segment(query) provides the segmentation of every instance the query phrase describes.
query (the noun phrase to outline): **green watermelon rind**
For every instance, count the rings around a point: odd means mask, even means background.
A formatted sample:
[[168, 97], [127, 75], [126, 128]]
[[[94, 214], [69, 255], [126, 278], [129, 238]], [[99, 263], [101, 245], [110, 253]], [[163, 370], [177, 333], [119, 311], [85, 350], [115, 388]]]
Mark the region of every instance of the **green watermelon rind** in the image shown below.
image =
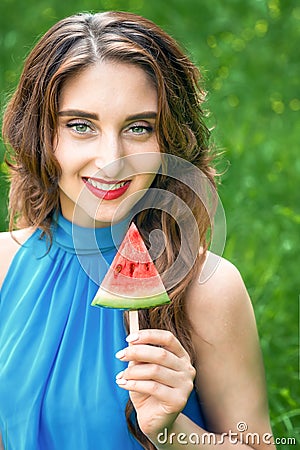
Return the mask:
[[100, 292], [100, 289], [97, 294], [92, 303], [93, 306], [130, 310], [144, 309], [159, 306], [165, 304], [170, 303], [170, 300], [166, 292], [156, 295], [145, 297], [136, 297], [138, 298], [127, 297], [111, 294], [105, 291]]

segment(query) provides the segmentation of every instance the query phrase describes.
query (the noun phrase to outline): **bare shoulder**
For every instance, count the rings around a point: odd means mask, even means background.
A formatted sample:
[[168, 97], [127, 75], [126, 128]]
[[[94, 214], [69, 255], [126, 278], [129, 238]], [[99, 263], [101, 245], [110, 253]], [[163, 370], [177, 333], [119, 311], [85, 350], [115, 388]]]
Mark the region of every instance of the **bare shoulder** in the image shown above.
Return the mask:
[[196, 385], [201, 395], [202, 406], [208, 428], [213, 431], [220, 433], [229, 429], [235, 429], [236, 425], [242, 417], [249, 426], [249, 430], [257, 432], [270, 432], [265, 384], [264, 371], [253, 307], [242, 278], [237, 268], [228, 261], [210, 253], [207, 258], [201, 273], [187, 291], [186, 302], [187, 311], [192, 327], [191, 335], [195, 351]]
[[0, 252], [1, 256], [0, 271], [0, 286], [1, 286], [6, 275], [10, 265], [14, 257], [21, 245], [25, 243], [27, 239], [31, 236], [34, 231], [33, 227], [19, 230], [13, 231], [13, 233], [7, 232], [0, 232]]
[[223, 334], [234, 328], [234, 323], [238, 321], [241, 325], [243, 317], [249, 324], [249, 316], [253, 320], [253, 310], [250, 298], [239, 270], [229, 261], [212, 253], [208, 252], [203, 268], [188, 290], [186, 303], [188, 314], [192, 321], [193, 328], [197, 334], [198, 330], [202, 337], [211, 342], [224, 337]]

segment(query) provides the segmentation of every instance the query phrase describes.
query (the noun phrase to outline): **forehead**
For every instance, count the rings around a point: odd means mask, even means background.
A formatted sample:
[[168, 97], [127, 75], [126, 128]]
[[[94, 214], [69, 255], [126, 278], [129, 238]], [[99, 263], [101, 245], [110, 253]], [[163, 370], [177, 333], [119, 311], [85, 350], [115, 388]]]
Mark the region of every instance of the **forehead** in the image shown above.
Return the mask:
[[66, 107], [70, 108], [79, 109], [84, 107], [97, 112], [101, 107], [108, 108], [112, 110], [125, 109], [134, 109], [143, 107], [147, 109], [157, 110], [157, 92], [153, 82], [148, 74], [141, 68], [132, 64], [106, 61], [104, 62], [98, 62], [91, 66], [72, 76], [65, 81], [60, 92], [59, 101], [59, 108], [60, 110]]

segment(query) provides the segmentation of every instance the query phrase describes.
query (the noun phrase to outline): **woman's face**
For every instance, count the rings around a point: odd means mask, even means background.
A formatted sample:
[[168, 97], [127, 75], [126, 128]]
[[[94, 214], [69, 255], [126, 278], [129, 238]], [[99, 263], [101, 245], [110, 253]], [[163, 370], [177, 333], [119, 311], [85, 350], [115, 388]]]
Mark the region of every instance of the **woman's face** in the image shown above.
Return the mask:
[[59, 101], [58, 122], [58, 130], [54, 140], [54, 150], [62, 171], [59, 182], [61, 210], [65, 218], [82, 226], [97, 226], [106, 226], [110, 223], [119, 221], [128, 214], [133, 205], [142, 197], [152, 182], [160, 165], [160, 154], [155, 130], [158, 107], [156, 90], [145, 72], [137, 66], [122, 63], [108, 62], [101, 62], [90, 67], [66, 81], [62, 88]]

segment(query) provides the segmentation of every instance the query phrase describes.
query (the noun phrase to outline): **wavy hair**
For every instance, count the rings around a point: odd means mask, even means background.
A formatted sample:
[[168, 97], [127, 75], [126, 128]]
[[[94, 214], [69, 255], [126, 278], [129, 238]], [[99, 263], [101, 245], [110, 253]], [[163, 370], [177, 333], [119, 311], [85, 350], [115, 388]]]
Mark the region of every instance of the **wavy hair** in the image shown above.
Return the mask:
[[[51, 238], [50, 226], [53, 214], [59, 207], [59, 190], [58, 186], [61, 170], [53, 150], [53, 141], [57, 128], [57, 117], [59, 97], [64, 82], [76, 74], [99, 61], [116, 61], [138, 66], [146, 72], [156, 87], [158, 96], [157, 136], [161, 152], [177, 156], [189, 162], [201, 171], [214, 188], [215, 171], [211, 165], [212, 155], [209, 143], [210, 132], [205, 123], [205, 115], [202, 106], [206, 95], [200, 84], [201, 76], [197, 68], [180, 48], [176, 41], [152, 22], [134, 14], [123, 12], [105, 12], [94, 14], [83, 13], [68, 17], [55, 24], [40, 40], [26, 59], [19, 84], [6, 109], [3, 122], [3, 137], [7, 147], [6, 159], [11, 171], [11, 185], [9, 201], [10, 217], [10, 230], [15, 226], [29, 226], [38, 227]], [[201, 261], [199, 247], [203, 247], [202, 258], [208, 246], [207, 237], [210, 226], [210, 218], [207, 209], [197, 194], [184, 183], [161, 173], [156, 175], [152, 186], [174, 193], [182, 199], [192, 213], [195, 220], [197, 230], [188, 241], [187, 259], [196, 252], [195, 260], [187, 274], [176, 286], [169, 289], [170, 304], [139, 312], [141, 327], [161, 328], [171, 330], [178, 338], [194, 360], [190, 331], [191, 327], [185, 310], [184, 297], [187, 288], [198, 272]], [[182, 236], [176, 220], [163, 209], [148, 208], [138, 213], [134, 219], [150, 248], [149, 234], [156, 228], [164, 232], [166, 248], [154, 262], [163, 277], [174, 263], [180, 252]], [[150, 450], [155, 448], [138, 427], [133, 406], [129, 399], [126, 409], [127, 422], [131, 431], [144, 448]], [[179, 208], [176, 212], [176, 219], [181, 213]], [[128, 325], [128, 318], [125, 312], [125, 320]]]

